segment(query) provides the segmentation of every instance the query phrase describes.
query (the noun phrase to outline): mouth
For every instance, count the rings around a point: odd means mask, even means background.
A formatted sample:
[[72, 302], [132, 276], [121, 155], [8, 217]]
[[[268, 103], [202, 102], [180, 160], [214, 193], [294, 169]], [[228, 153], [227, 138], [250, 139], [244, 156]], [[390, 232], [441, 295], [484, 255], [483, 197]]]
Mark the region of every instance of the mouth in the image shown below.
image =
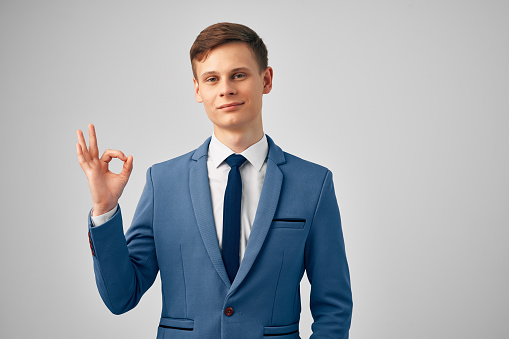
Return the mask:
[[245, 103], [241, 102], [232, 102], [234, 103], [230, 103], [219, 106], [218, 109], [229, 111], [229, 110], [233, 110], [243, 105]]

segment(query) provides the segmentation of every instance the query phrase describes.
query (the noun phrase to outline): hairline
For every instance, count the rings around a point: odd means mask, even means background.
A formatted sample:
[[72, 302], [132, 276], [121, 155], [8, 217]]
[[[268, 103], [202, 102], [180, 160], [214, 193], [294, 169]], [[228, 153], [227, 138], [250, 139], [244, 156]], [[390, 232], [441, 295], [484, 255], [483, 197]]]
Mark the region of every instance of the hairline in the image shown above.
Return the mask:
[[249, 43], [241, 40], [240, 39], [238, 40], [232, 40], [221, 43], [208, 50], [204, 52], [203, 51], [203, 56], [199, 61], [198, 59], [198, 55], [194, 58], [191, 60], [193, 75], [194, 79], [198, 81], [198, 78], [196, 72], [195, 62], [204, 62], [208, 57], [211, 51], [221, 46], [232, 43], [241, 43], [246, 45], [249, 49], [254, 59], [258, 69], [259, 69], [259, 72], [260, 76], [265, 70], [266, 69], [260, 69], [262, 68], [259, 63], [257, 59], [256, 55], [253, 49]]

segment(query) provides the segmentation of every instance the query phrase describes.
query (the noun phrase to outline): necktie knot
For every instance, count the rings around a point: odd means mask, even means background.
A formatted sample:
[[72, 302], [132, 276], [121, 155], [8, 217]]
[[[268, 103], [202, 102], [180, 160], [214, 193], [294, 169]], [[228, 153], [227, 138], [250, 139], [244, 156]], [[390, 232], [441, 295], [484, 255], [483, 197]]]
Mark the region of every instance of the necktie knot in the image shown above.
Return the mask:
[[246, 158], [240, 154], [232, 154], [225, 160], [228, 164], [231, 167], [235, 166], [240, 167], [246, 160]]

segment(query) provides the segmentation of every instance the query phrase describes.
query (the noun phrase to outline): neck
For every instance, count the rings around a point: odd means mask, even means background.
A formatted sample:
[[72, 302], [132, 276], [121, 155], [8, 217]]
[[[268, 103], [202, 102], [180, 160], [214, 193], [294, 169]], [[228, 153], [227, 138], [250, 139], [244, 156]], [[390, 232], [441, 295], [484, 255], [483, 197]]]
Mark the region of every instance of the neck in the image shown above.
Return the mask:
[[256, 129], [249, 129], [245, 131], [227, 130], [221, 129], [214, 126], [214, 134], [217, 139], [236, 153], [240, 153], [242, 152], [252, 145], [261, 140], [264, 134], [263, 130], [262, 128]]

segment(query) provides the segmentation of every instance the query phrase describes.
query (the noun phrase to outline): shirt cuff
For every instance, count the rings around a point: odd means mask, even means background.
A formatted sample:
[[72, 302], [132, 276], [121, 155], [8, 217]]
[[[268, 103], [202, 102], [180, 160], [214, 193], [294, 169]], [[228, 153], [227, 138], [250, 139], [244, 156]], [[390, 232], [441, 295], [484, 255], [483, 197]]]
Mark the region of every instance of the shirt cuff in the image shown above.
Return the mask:
[[99, 226], [105, 223], [116, 213], [118, 207], [118, 203], [113, 209], [103, 214], [96, 216], [91, 216], [92, 224], [93, 228], [95, 226]]

